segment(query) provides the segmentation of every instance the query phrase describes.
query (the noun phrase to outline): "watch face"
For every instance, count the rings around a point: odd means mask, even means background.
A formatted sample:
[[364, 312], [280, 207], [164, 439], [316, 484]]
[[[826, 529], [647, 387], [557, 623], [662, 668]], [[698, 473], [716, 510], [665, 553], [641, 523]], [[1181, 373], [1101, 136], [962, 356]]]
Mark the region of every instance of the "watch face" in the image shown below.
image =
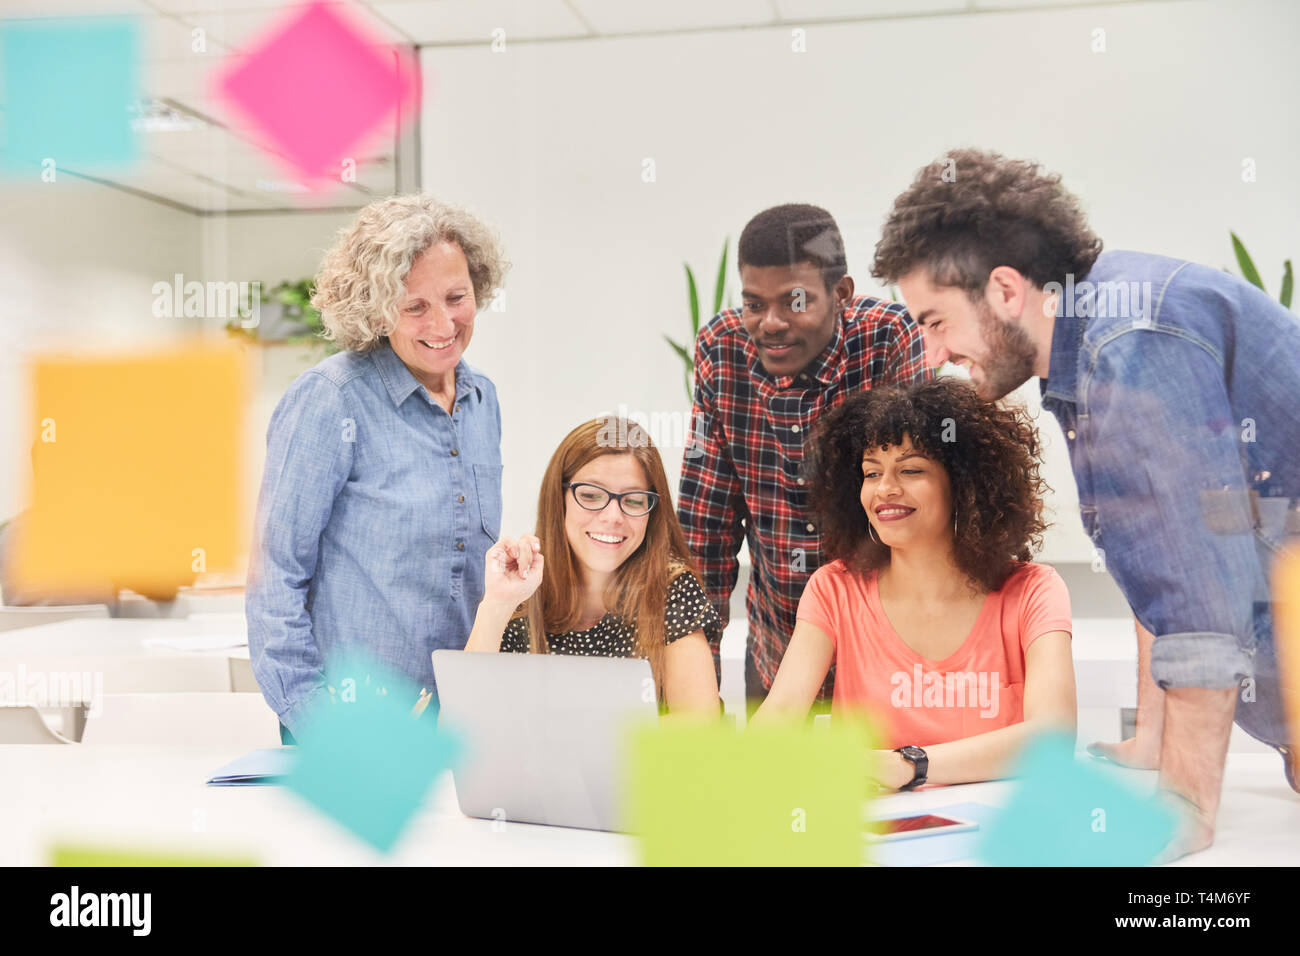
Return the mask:
[[920, 748], [912, 745], [908, 745], [900, 749], [902, 754], [906, 757], [914, 760], [925, 757], [925, 752]]

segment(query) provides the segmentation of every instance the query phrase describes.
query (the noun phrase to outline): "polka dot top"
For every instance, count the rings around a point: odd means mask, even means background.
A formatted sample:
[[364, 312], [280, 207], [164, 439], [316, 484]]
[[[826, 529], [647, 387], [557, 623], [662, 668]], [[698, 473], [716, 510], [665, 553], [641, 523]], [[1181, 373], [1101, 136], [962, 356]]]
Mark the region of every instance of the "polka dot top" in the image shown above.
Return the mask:
[[[689, 572], [682, 572], [670, 583], [665, 607], [665, 641], [670, 643], [692, 633], [703, 631], [707, 638], [714, 639], [720, 635], [720, 620], [695, 576]], [[551, 653], [587, 656], [636, 657], [636, 628], [614, 613], [608, 613], [590, 629], [548, 635]], [[529, 649], [529, 627], [526, 617], [516, 617], [508, 623], [499, 649], [503, 652], [527, 653]]]

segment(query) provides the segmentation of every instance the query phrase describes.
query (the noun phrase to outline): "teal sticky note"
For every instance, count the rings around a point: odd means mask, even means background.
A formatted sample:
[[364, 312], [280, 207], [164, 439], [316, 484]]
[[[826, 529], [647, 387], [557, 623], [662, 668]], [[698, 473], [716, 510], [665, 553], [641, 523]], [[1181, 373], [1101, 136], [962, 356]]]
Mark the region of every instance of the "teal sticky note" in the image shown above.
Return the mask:
[[64, 168], [119, 167], [135, 162], [139, 153], [130, 110], [140, 99], [139, 66], [140, 37], [137, 22], [131, 18], [114, 18], [9, 20], [0, 22], [0, 69], [5, 97], [3, 149], [0, 160], [6, 173], [24, 176], [47, 176]]
[[419, 691], [405, 678], [373, 662], [351, 658], [328, 667], [330, 698], [317, 707], [300, 741], [297, 755], [284, 782], [286, 788], [381, 852], [389, 852], [422, 804], [434, 778], [457, 761], [462, 748], [457, 737], [436, 727], [436, 720], [411, 716]]
[[1178, 825], [1173, 812], [1154, 798], [1138, 792], [1112, 770], [1075, 758], [1072, 739], [1057, 735], [1046, 735], [1031, 741], [1016, 764], [1014, 790], [1004, 807], [985, 829], [978, 853], [981, 860], [994, 866], [1143, 866], [1149, 864], [1172, 838]]

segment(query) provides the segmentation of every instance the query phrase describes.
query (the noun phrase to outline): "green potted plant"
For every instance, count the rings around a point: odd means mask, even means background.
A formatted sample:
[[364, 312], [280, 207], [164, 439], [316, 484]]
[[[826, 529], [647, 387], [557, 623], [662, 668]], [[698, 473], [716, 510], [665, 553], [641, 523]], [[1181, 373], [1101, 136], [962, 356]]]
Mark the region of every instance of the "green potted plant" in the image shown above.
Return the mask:
[[[691, 334], [685, 345], [665, 333], [663, 337], [684, 365], [684, 380], [688, 401], [693, 401], [694, 345], [700, 328], [701, 318], [698, 289], [694, 274], [689, 264], [683, 263], [687, 277]], [[729, 237], [725, 239], [720, 261], [717, 271], [711, 316], [721, 311], [725, 292], [729, 243]], [[728, 301], [728, 308], [732, 307]]]
[[[1268, 292], [1252, 259], [1244, 245], [1235, 232], [1229, 231], [1235, 256], [1244, 279], [1264, 291]], [[1279, 299], [1280, 303], [1287, 308], [1291, 307], [1293, 287], [1293, 273], [1291, 260], [1287, 258], [1284, 262]]]
[[320, 314], [311, 304], [313, 278], [304, 278], [296, 281], [284, 280], [270, 289], [259, 307], [260, 320], [256, 327], [249, 329], [237, 321], [228, 322], [225, 327], [230, 335], [259, 343], [285, 342], [291, 344], [324, 344], [327, 355], [338, 351], [337, 345], [323, 338], [324, 329]]

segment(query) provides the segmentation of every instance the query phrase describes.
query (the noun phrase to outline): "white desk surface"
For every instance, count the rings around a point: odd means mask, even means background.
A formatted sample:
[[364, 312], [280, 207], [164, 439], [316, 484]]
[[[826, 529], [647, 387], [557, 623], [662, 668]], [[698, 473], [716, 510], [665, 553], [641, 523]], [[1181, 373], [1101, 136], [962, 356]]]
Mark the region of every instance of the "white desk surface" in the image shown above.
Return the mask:
[[[465, 818], [457, 809], [450, 774], [443, 775], [390, 857], [379, 854], [278, 787], [210, 788], [203, 783], [214, 770], [240, 755], [226, 750], [151, 747], [85, 748], [75, 745], [0, 745], [0, 865], [44, 865], [52, 840], [79, 841], [97, 847], [245, 854], [265, 865], [626, 865], [637, 862], [637, 842], [627, 835], [510, 823], [497, 832], [492, 821]], [[1216, 845], [1174, 865], [1295, 865], [1300, 858], [1300, 798], [1286, 786], [1277, 755], [1230, 754]], [[995, 782], [954, 787], [941, 787], [881, 798], [875, 806], [883, 812], [907, 808], [923, 809], [971, 800], [995, 804], [1004, 801], [1010, 784]], [[1144, 785], [1154, 787], [1155, 773], [1130, 773]]]
[[[141, 642], [147, 638], [224, 633], [247, 635], [244, 612], [198, 613], [184, 618], [98, 618], [75, 619], [0, 632], [0, 657], [16, 657], [22, 655], [80, 655], [109, 656], [159, 652], [174, 653], [166, 649], [144, 647]], [[1073, 651], [1076, 661], [1094, 661], [1127, 666], [1131, 669], [1136, 666], [1136, 643], [1132, 618], [1079, 618], [1074, 621]], [[747, 622], [742, 619], [730, 622], [724, 633], [721, 655], [728, 658], [742, 658]]]
[[150, 619], [132, 618], [98, 618], [74, 619], [0, 632], [0, 660], [16, 662], [24, 658], [81, 657], [167, 657], [212, 654], [219, 656], [248, 656], [247, 646], [213, 651], [180, 651], [165, 647], [144, 644], [144, 640], [210, 634], [230, 634], [246, 638], [246, 625], [243, 612], [195, 615], [187, 618]]

